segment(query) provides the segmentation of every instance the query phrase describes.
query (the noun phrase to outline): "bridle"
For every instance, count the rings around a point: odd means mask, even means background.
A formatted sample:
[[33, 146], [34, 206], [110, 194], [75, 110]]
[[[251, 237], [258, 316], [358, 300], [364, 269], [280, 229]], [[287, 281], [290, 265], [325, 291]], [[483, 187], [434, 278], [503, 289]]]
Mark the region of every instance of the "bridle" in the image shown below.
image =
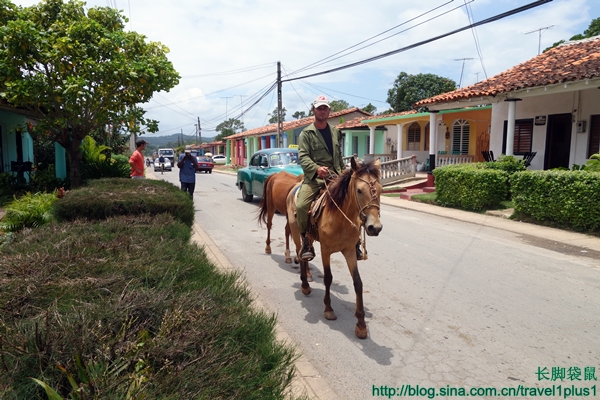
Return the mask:
[[[380, 216], [380, 201], [377, 196], [377, 189], [375, 185], [378, 180], [370, 180], [370, 173], [367, 173], [369, 180], [367, 180], [361, 177], [357, 177], [353, 171], [351, 178], [351, 180], [355, 179], [360, 180], [368, 184], [371, 197], [369, 201], [365, 205], [361, 205], [358, 199], [358, 196], [354, 190], [354, 200], [358, 207], [359, 218], [360, 218], [364, 228], [367, 217], [364, 211], [369, 208], [377, 208]], [[327, 179], [325, 179], [325, 186], [329, 197], [337, 208], [342, 214], [351, 224], [354, 228], [359, 229], [354, 222], [350, 220], [336, 202], [334, 201], [327, 184]]]

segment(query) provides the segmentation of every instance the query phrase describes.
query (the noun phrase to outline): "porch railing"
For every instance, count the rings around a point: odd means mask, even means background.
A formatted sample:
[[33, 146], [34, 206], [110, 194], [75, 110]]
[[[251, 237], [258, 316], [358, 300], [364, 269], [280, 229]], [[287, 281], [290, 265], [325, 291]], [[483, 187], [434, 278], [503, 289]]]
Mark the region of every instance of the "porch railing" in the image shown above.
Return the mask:
[[381, 165], [381, 179], [380, 181], [382, 185], [387, 185], [402, 181], [404, 179], [416, 176], [416, 155], [411, 155], [413, 156], [382, 162]]
[[436, 157], [436, 167], [440, 167], [448, 165], [472, 163], [474, 158], [472, 155], [442, 155], [438, 154]]

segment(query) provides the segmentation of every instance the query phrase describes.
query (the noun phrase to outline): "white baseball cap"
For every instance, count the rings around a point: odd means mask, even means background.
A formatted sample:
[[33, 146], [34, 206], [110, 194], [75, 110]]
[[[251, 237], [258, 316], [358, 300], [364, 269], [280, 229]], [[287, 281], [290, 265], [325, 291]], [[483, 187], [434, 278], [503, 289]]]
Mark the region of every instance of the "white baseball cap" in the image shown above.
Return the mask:
[[320, 94], [313, 102], [313, 106], [314, 108], [318, 108], [320, 106], [324, 105], [330, 108], [330, 105], [328, 100], [325, 96], [321, 95]]

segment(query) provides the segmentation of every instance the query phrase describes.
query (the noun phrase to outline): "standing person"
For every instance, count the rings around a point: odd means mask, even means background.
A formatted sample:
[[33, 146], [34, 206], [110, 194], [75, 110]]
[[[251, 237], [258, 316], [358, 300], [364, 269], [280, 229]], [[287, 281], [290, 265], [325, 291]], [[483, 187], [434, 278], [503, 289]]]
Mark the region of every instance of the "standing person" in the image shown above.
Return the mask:
[[159, 158], [159, 163], [161, 170], [161, 174], [164, 174], [164, 164], [165, 160], [162, 154], [161, 154]]
[[136, 139], [136, 149], [133, 153], [129, 160], [130, 165], [132, 170], [130, 176], [131, 178], [140, 179], [144, 179], [144, 157], [142, 152], [145, 150], [147, 143], [144, 139]]
[[188, 192], [193, 201], [193, 195], [195, 188], [196, 176], [196, 172], [198, 168], [197, 161], [195, 157], [191, 155], [191, 145], [186, 145], [184, 154], [180, 154], [179, 156], [177, 165], [179, 169], [179, 177], [181, 184], [181, 191]]
[[[298, 151], [299, 161], [304, 173], [304, 179], [298, 194], [297, 203], [297, 221], [302, 240], [302, 245], [299, 257], [304, 261], [310, 261], [315, 257], [314, 250], [306, 236], [309, 218], [308, 210], [312, 202], [324, 185], [324, 178], [331, 174], [340, 175], [346, 168], [344, 164], [340, 145], [341, 135], [338, 129], [328, 123], [330, 108], [328, 99], [324, 96], [317, 96], [312, 105], [312, 109], [315, 119], [314, 123], [305, 128], [299, 136]], [[357, 258], [362, 260], [362, 253], [357, 244]]]

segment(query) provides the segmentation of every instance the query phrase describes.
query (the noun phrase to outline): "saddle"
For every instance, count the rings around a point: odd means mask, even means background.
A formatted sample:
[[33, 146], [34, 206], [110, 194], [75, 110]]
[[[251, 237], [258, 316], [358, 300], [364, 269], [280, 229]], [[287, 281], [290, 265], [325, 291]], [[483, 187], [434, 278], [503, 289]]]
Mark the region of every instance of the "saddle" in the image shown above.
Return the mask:
[[[323, 187], [310, 205], [308, 213], [309, 218], [307, 230], [307, 236], [313, 240], [319, 241], [318, 234], [318, 221], [325, 204], [326, 189], [327, 188]], [[299, 191], [301, 183], [294, 188], [294, 204], [296, 204]]]

